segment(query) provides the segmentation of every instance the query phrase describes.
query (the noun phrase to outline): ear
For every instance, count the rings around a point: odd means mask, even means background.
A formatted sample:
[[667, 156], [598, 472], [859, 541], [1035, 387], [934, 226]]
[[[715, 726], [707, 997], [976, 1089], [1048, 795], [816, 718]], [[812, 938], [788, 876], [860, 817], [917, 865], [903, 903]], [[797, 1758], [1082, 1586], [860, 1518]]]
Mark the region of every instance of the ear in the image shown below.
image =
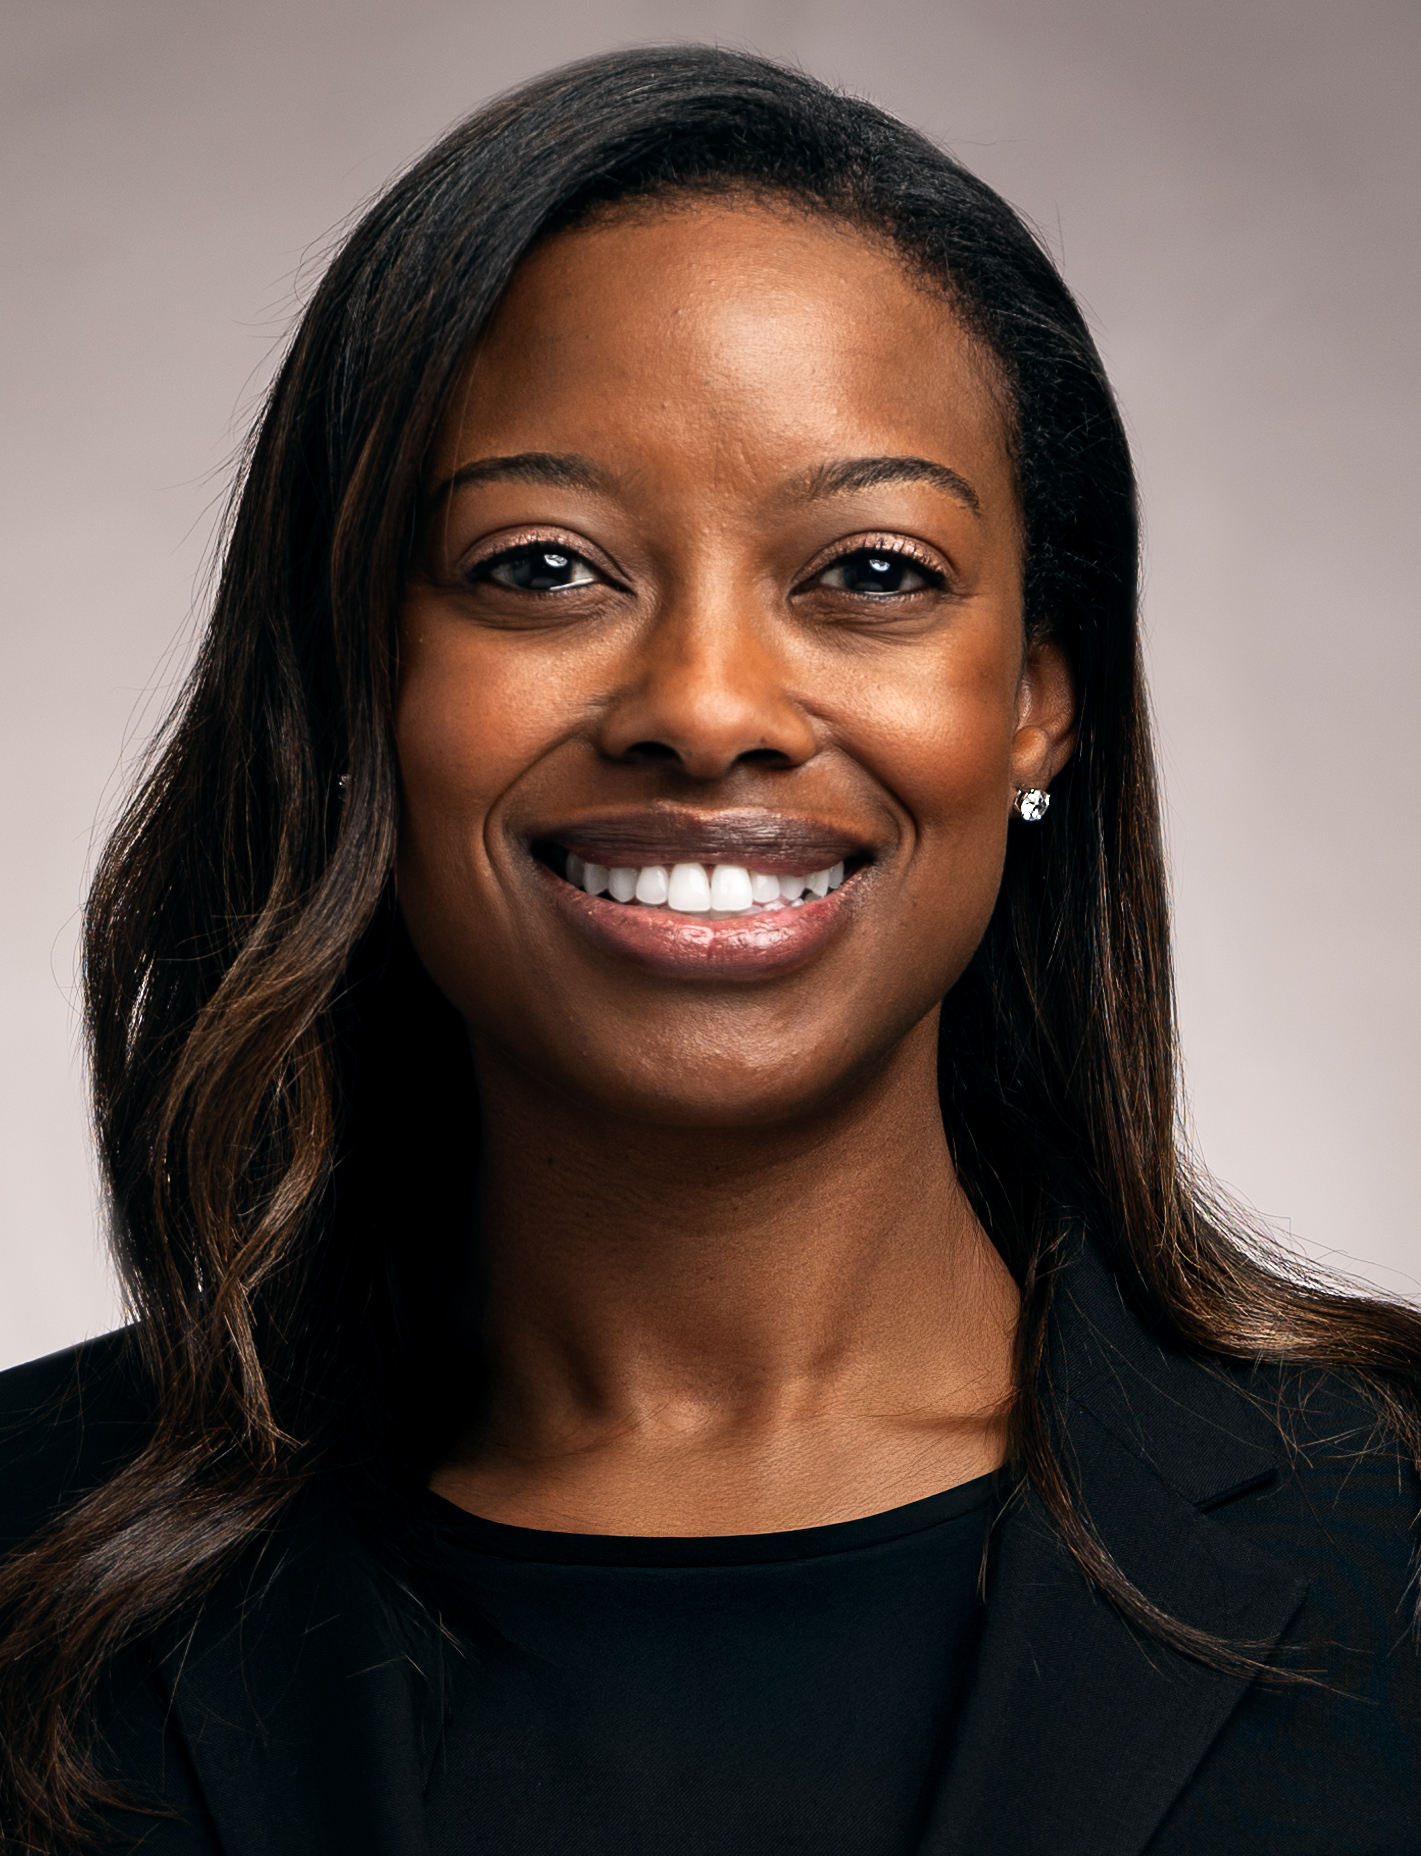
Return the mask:
[[1014, 789], [1049, 788], [1050, 781], [1070, 757], [1075, 748], [1077, 707], [1074, 675], [1064, 650], [1056, 642], [1044, 639], [1027, 647], [1017, 692], [1010, 764]]

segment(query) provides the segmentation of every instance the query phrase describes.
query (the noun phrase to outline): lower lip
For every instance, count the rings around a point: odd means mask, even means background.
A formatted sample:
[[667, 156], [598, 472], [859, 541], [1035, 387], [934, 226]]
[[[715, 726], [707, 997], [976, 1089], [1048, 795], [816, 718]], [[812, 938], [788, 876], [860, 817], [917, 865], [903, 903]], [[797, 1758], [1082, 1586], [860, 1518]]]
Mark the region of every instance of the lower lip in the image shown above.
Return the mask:
[[712, 921], [659, 908], [589, 896], [539, 864], [538, 870], [556, 904], [577, 930], [605, 950], [668, 978], [748, 983], [790, 972], [810, 959], [843, 927], [855, 905], [861, 873], [856, 873], [828, 896], [760, 914]]

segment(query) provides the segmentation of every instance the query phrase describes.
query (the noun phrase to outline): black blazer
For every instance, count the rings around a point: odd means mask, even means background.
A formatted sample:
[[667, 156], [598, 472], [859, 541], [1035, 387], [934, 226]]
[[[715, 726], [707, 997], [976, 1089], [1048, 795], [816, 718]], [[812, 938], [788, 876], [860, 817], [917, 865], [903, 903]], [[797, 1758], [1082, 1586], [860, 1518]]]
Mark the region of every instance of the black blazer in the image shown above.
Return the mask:
[[[1174, 1615], [1321, 1678], [1316, 1686], [1277, 1687], [1214, 1672], [1131, 1630], [1076, 1569], [1034, 1497], [1011, 1509], [993, 1539], [979, 1666], [921, 1846], [922, 1856], [1395, 1856], [1421, 1851], [1421, 1664], [1408, 1620], [1412, 1522], [1421, 1503], [1416, 1476], [1392, 1454], [1362, 1454], [1373, 1427], [1369, 1410], [1335, 1378], [1203, 1365], [1155, 1341], [1128, 1312], [1105, 1265], [1084, 1246], [1060, 1278], [1054, 1332], [1066, 1449], [1100, 1538], [1144, 1592]], [[337, 1500], [317, 1488], [302, 1499], [278, 1536], [187, 1619], [121, 1660], [104, 1692], [103, 1761], [116, 1776], [166, 1802], [174, 1818], [123, 1821], [155, 1856], [428, 1856], [421, 1793], [439, 1744], [445, 1645], [437, 1628], [363, 1545]], [[147, 1418], [122, 1333], [0, 1375], [0, 1551], [7, 1549], [134, 1447]]]

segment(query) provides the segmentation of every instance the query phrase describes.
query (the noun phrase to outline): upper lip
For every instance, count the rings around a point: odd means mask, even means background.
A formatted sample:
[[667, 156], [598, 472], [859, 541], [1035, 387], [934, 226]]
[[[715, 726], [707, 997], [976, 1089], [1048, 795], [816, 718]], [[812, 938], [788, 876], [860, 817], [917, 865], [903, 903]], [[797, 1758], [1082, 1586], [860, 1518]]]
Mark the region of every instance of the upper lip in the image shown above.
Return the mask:
[[652, 807], [584, 815], [533, 833], [534, 840], [554, 843], [590, 862], [610, 867], [641, 867], [682, 862], [733, 863], [768, 873], [801, 875], [866, 855], [871, 847], [864, 837], [830, 821], [763, 808], [745, 808], [707, 812], [661, 805]]

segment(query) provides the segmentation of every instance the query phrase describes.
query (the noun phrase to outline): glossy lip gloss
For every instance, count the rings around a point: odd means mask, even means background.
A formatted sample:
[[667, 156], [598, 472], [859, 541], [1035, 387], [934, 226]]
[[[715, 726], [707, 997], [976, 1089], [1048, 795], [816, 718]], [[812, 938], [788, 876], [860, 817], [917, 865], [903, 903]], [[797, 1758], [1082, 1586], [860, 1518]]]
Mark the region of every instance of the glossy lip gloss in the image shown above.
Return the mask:
[[[571, 928], [605, 951], [668, 978], [753, 982], [793, 970], [813, 957], [850, 919], [864, 893], [874, 857], [872, 834], [833, 818], [768, 807], [747, 806], [706, 809], [665, 803], [580, 812], [542, 823], [525, 838], [537, 879]], [[777, 906], [767, 902], [750, 914], [717, 915], [588, 894], [575, 875], [566, 880], [558, 873], [558, 851], [610, 872], [659, 866], [673, 874], [677, 865], [736, 866], [748, 873], [800, 878], [849, 863], [851, 872], [834, 890]]]
[[712, 920], [655, 907], [588, 896], [539, 863], [536, 870], [553, 903], [576, 930], [607, 951], [669, 978], [749, 983], [786, 973], [805, 963], [839, 931], [856, 907], [865, 871], [859, 871], [828, 895], [746, 916]]

